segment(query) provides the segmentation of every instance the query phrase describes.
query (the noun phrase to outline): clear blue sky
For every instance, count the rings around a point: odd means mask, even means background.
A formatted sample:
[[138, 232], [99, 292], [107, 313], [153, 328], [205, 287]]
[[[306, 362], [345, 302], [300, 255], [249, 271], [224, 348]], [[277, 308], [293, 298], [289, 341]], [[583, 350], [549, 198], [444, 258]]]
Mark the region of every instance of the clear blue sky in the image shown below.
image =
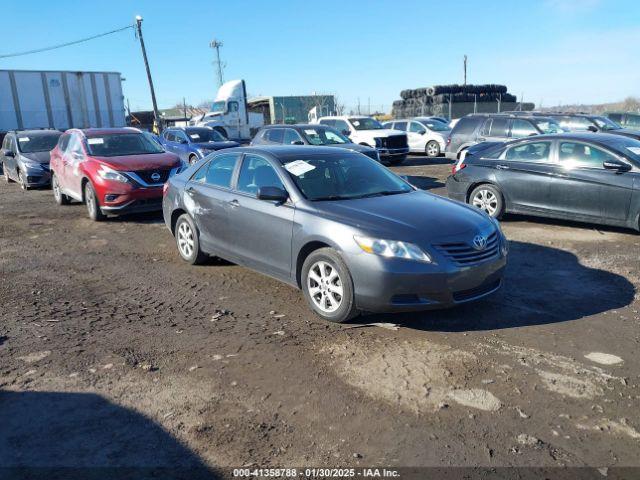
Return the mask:
[[[190, 104], [214, 97], [217, 88], [209, 43], [213, 36], [224, 41], [225, 79], [245, 78], [250, 95], [334, 93], [348, 106], [361, 102], [388, 108], [402, 89], [445, 83], [462, 83], [462, 56], [469, 55], [468, 82], [506, 84], [512, 93], [548, 106], [561, 103], [615, 101], [630, 95], [640, 95], [640, 3], [636, 0], [546, 0], [476, 1], [378, 0], [270, 1], [210, 0], [206, 1], [118, 0], [88, 2], [39, 0], [3, 0], [3, 18], [6, 29], [0, 47], [0, 54], [36, 48], [73, 40], [133, 23], [136, 13], [144, 17], [143, 29], [160, 108], [172, 106], [185, 97]], [[119, 70], [126, 79], [123, 90], [133, 109], [147, 109], [151, 103], [139, 46], [131, 30], [52, 52], [0, 60], [0, 69]]]

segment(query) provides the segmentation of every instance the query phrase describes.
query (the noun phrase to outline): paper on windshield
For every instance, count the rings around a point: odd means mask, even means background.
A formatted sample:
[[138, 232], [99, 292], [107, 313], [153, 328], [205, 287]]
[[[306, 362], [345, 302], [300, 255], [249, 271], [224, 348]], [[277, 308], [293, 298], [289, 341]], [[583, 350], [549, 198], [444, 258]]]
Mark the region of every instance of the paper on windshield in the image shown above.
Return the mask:
[[28, 137], [22, 137], [18, 138], [18, 141], [21, 142], [26, 142], [30, 141], [30, 138]]
[[194, 133], [189, 136], [194, 140], [196, 140], [200, 138], [199, 134], [196, 134]]
[[360, 122], [361, 121], [356, 120], [352, 121], [352, 122], [355, 127], [360, 126]]
[[296, 176], [300, 176], [316, 168], [316, 167], [303, 160], [298, 160], [285, 164], [284, 168], [292, 174]]
[[626, 147], [629, 151], [637, 155], [640, 155], [640, 147]]
[[102, 138], [88, 138], [87, 141], [89, 145], [99, 145], [104, 144], [104, 139]]
[[316, 130], [312, 129], [306, 129], [304, 130], [307, 135], [317, 135], [317, 134]]

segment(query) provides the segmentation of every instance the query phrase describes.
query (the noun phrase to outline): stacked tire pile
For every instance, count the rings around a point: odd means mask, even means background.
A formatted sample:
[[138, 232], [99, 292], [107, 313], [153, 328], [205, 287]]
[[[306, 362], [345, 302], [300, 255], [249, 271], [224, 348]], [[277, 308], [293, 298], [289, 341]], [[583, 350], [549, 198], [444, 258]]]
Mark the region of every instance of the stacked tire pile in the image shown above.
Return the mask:
[[472, 112], [497, 112], [500, 102], [500, 111], [515, 110], [519, 107], [516, 97], [508, 92], [507, 87], [503, 85], [488, 84], [484, 85], [439, 85], [422, 88], [402, 90], [400, 94], [401, 99], [393, 102], [392, 114], [396, 118], [405, 118], [424, 115], [449, 116], [449, 102], [451, 102], [451, 118], [458, 118]]

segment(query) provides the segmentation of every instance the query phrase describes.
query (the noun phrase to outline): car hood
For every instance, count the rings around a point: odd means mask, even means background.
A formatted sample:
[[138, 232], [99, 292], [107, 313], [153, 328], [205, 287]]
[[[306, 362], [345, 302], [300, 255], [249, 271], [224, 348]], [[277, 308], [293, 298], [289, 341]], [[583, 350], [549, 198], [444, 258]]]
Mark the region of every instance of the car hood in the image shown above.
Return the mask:
[[360, 130], [356, 132], [360, 133], [364, 133], [372, 135], [374, 137], [387, 137], [397, 135], [406, 135], [406, 132], [400, 130], [390, 129], [380, 129], [378, 130]]
[[421, 191], [415, 191], [411, 193], [351, 200], [313, 202], [320, 216], [356, 227], [366, 234], [384, 238], [411, 241], [419, 243], [428, 243], [459, 234], [490, 234], [494, 229], [493, 222], [485, 215], [478, 210], [445, 198]]
[[19, 154], [24, 158], [43, 164], [48, 164], [50, 161], [50, 151], [42, 151], [44, 152], [21, 153]]
[[619, 135], [622, 135], [637, 139], [640, 139], [640, 131], [638, 130], [629, 129], [625, 128], [621, 129], [606, 131], [603, 133], [611, 133]]
[[124, 171], [132, 171], [158, 169], [181, 166], [181, 161], [176, 155], [168, 153], [159, 153], [155, 154], [147, 154], [112, 157], [93, 157], [98, 161], [106, 165], [115, 170]]
[[205, 142], [195, 143], [191, 144], [197, 148], [211, 150], [216, 150], [220, 149], [236, 147], [240, 146], [239, 142], [231, 141], [221, 141], [217, 142]]

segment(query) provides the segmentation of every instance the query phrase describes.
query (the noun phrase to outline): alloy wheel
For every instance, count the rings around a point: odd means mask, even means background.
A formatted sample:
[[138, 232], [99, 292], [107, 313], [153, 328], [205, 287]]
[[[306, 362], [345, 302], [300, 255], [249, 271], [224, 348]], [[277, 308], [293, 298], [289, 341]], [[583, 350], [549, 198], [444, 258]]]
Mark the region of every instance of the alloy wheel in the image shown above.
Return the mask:
[[87, 187], [85, 189], [85, 200], [88, 211], [91, 218], [93, 218], [96, 210], [95, 199], [93, 191], [89, 186], [87, 183]]
[[435, 157], [435, 156], [439, 155], [440, 151], [439, 150], [439, 146], [434, 142], [429, 142], [427, 145], [427, 155], [431, 157]]
[[490, 216], [494, 216], [497, 210], [498, 206], [498, 199], [494, 193], [487, 189], [478, 190], [472, 200], [472, 205], [484, 211], [490, 215]]
[[18, 179], [20, 186], [23, 190], [26, 190], [27, 188], [26, 182], [24, 178], [22, 171], [19, 171], [18, 175]]
[[193, 231], [188, 223], [183, 221], [178, 227], [177, 238], [178, 247], [183, 257], [188, 258], [192, 256], [194, 249], [195, 244], [194, 240]]
[[343, 286], [337, 268], [326, 261], [318, 261], [312, 265], [307, 276], [307, 286], [308, 292], [314, 304], [322, 311], [328, 313], [336, 311], [342, 303], [343, 297]]

